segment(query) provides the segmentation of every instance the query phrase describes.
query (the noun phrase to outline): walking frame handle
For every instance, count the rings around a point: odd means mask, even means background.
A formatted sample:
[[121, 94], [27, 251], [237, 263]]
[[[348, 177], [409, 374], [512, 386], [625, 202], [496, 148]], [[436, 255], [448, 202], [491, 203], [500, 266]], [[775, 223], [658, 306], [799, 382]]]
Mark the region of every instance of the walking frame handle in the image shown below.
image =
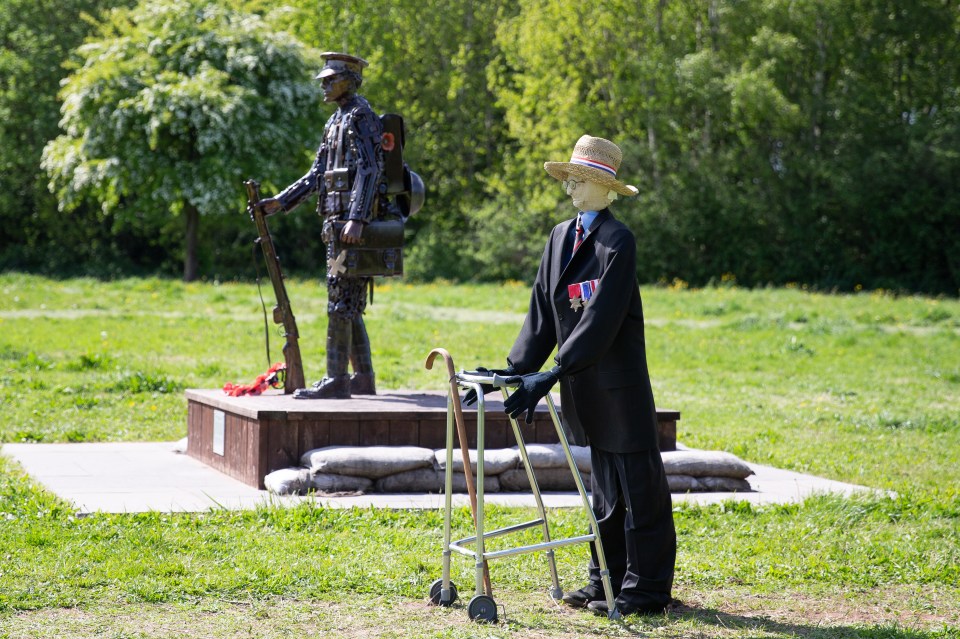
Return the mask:
[[507, 382], [508, 376], [503, 376], [497, 373], [482, 373], [478, 371], [468, 371], [462, 370], [455, 376], [456, 380], [462, 384], [472, 384], [476, 383], [483, 384], [489, 384], [496, 388], [514, 388], [520, 385], [519, 382]]

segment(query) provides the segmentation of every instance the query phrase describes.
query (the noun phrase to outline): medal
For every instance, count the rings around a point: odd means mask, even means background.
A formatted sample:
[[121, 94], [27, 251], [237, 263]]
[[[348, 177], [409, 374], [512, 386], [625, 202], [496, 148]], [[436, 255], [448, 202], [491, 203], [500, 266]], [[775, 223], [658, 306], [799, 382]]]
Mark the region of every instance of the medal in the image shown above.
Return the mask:
[[577, 311], [585, 307], [594, 294], [599, 281], [595, 279], [579, 283], [568, 285], [568, 293], [571, 309]]

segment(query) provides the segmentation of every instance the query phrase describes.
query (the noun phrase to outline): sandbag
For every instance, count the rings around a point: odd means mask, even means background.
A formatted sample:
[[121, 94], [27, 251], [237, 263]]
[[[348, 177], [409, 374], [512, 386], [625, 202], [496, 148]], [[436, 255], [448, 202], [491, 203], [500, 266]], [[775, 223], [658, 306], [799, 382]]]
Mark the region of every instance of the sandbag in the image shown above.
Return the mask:
[[661, 453], [665, 471], [667, 475], [686, 475], [694, 477], [728, 477], [742, 479], [754, 474], [748, 465], [733, 454], [720, 451], [683, 450], [665, 451]]
[[323, 473], [315, 473], [311, 478], [309, 487], [319, 493], [329, 494], [330, 493], [362, 493], [369, 492], [374, 483], [371, 479], [364, 477]]
[[[500, 492], [501, 486], [498, 475], [489, 475], [485, 474], [484, 479], [484, 492], [489, 493]], [[467, 493], [466, 479], [464, 473], [457, 473], [455, 472], [452, 477], [453, 492], [458, 493]], [[441, 491], [443, 490], [444, 472], [439, 472], [441, 483]], [[474, 475], [474, 486], [477, 486], [477, 479]]]
[[378, 479], [375, 484], [375, 490], [379, 493], [436, 493], [443, 491], [443, 484], [442, 475], [433, 468], [420, 468], [394, 474]]
[[418, 468], [434, 468], [435, 463], [434, 450], [411, 446], [330, 446], [309, 451], [301, 455], [301, 465], [308, 468], [315, 473], [356, 476], [375, 479]]
[[701, 490], [700, 485], [696, 478], [688, 475], [668, 474], [666, 478], [670, 492], [673, 493], [699, 492]]
[[751, 492], [752, 488], [747, 480], [729, 477], [696, 477], [688, 475], [667, 475], [667, 480], [671, 493], [704, 492]]
[[[484, 471], [486, 476], [497, 475], [507, 470], [520, 466], [520, 457], [517, 448], [511, 449], [496, 449], [484, 450]], [[455, 473], [463, 473], [463, 465], [462, 452], [456, 448], [453, 452], [453, 469]], [[435, 453], [438, 468], [442, 471], [446, 466], [446, 449], [439, 449]], [[474, 448], [469, 453], [471, 469], [475, 476], [477, 468], [477, 452]]]
[[729, 477], [703, 477], [698, 479], [703, 486], [705, 490], [713, 492], [751, 492], [752, 488], [748, 481], [744, 479]]
[[[432, 469], [416, 469], [399, 473], [378, 479], [375, 485], [376, 492], [389, 493], [405, 493], [416, 492], [439, 493], [444, 492], [445, 472]], [[465, 474], [455, 472], [452, 477], [453, 493], [467, 493]], [[500, 492], [500, 483], [497, 476], [484, 475], [484, 493]]]
[[188, 451], [188, 437], [184, 437], [173, 444], [172, 448], [172, 452], [179, 454], [186, 454]]
[[[568, 469], [569, 473], [569, 466], [561, 444], [526, 444], [527, 455], [531, 465], [535, 469]], [[571, 454], [577, 467], [581, 473], [590, 473], [592, 468], [591, 455], [589, 447], [570, 445]], [[511, 450], [518, 450], [518, 446]]]
[[[534, 475], [541, 491], [573, 491], [577, 490], [575, 481], [569, 467], [557, 468], [535, 469]], [[530, 487], [526, 472], [522, 469], [513, 469], [505, 471], [498, 476], [502, 491], [529, 491]], [[589, 490], [590, 484], [590, 475], [581, 473], [586, 489]]]
[[270, 492], [279, 495], [292, 495], [305, 494], [310, 486], [310, 470], [303, 468], [286, 468], [274, 471], [266, 475], [264, 479], [265, 488]]

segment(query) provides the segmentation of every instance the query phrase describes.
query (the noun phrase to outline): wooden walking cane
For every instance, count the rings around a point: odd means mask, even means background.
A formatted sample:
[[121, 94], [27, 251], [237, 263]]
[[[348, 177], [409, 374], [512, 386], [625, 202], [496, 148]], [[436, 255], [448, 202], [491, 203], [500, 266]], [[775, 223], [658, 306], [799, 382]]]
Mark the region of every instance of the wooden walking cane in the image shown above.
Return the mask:
[[[454, 410], [455, 422], [462, 455], [467, 490], [470, 500], [474, 525], [477, 526], [477, 503], [476, 488], [473, 480], [465, 422], [456, 379], [456, 373], [452, 357], [444, 348], [435, 348], [429, 353], [425, 362], [425, 368], [431, 371], [434, 361], [438, 355], [444, 359], [449, 376], [449, 391]], [[483, 559], [484, 584], [486, 595], [492, 596], [492, 590], [487, 561]]]

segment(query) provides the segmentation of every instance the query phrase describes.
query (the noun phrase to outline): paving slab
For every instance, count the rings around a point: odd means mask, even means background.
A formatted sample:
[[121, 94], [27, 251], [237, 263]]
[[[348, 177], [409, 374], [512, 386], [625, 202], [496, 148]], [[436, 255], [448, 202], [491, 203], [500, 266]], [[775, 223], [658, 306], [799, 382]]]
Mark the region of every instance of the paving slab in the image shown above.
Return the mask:
[[[33, 480], [76, 507], [77, 513], [198, 512], [220, 509], [250, 509], [265, 505], [288, 506], [311, 500], [328, 507], [442, 509], [444, 504], [443, 494], [371, 494], [355, 496], [276, 496], [232, 478], [179, 451], [181, 442], [147, 443], [3, 444], [0, 452], [16, 461]], [[747, 462], [756, 474], [748, 478], [753, 492], [735, 493], [693, 493], [673, 495], [674, 503], [706, 504], [737, 500], [760, 504], [797, 503], [815, 494], [828, 493], [851, 495], [873, 489]], [[484, 503], [508, 506], [536, 506], [530, 493], [488, 493]], [[577, 507], [583, 504], [577, 492], [543, 492], [543, 501], [547, 507]], [[470, 505], [466, 495], [454, 495], [456, 506]]]

